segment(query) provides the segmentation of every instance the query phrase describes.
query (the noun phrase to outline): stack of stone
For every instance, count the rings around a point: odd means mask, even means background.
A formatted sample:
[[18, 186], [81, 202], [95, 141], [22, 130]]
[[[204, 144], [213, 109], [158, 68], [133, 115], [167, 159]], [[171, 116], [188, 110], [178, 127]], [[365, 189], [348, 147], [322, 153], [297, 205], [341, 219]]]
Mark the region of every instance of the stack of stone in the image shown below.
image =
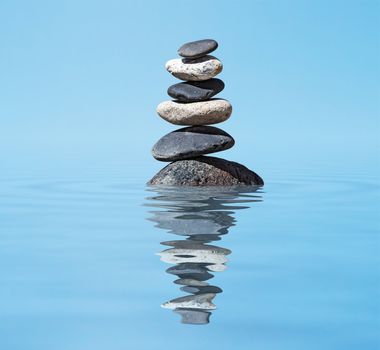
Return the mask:
[[182, 58], [169, 60], [166, 64], [166, 69], [176, 78], [186, 81], [168, 87], [168, 93], [174, 100], [162, 102], [157, 106], [157, 114], [171, 124], [189, 126], [169, 133], [160, 139], [153, 147], [152, 154], [157, 160], [173, 162], [158, 173], [149, 183], [155, 185], [223, 186], [238, 185], [263, 185], [263, 181], [259, 176], [242, 165], [222, 159], [213, 157], [205, 157], [204, 155], [229, 149], [234, 145], [235, 141], [230, 135], [218, 128], [209, 125], [223, 122], [229, 118], [232, 112], [232, 106], [226, 99], [212, 98], [224, 89], [223, 80], [213, 78], [222, 71], [223, 65], [218, 59], [210, 55], [219, 45], [215, 40], [207, 39], [184, 44], [179, 48], [178, 53]]

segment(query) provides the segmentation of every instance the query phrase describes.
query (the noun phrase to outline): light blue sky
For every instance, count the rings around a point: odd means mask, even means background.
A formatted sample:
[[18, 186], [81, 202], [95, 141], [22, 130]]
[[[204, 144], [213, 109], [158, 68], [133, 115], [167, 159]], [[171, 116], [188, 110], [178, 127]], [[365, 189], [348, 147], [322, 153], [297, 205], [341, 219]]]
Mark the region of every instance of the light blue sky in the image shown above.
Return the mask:
[[219, 156], [241, 162], [265, 175], [276, 169], [301, 169], [309, 167], [322, 167], [328, 172], [332, 170], [372, 172], [379, 157], [379, 39], [380, 1], [192, 1], [188, 2], [170, 1], [13, 1], [3, 0], [0, 4], [0, 97], [0, 154], [4, 168], [3, 174], [54, 171], [80, 172], [90, 169], [98, 169], [136, 173], [140, 165], [152, 174], [164, 165], [150, 157], [150, 148], [164, 134], [176, 128], [160, 119], [155, 112], [156, 105], [167, 98], [166, 88], [177, 81], [164, 68], [165, 61], [175, 57], [177, 48], [185, 42], [205, 38], [215, 38], [220, 44], [215, 54], [225, 65], [220, 77], [227, 86], [220, 96], [229, 99], [235, 109], [229, 121], [219, 126], [236, 138], [235, 147]]

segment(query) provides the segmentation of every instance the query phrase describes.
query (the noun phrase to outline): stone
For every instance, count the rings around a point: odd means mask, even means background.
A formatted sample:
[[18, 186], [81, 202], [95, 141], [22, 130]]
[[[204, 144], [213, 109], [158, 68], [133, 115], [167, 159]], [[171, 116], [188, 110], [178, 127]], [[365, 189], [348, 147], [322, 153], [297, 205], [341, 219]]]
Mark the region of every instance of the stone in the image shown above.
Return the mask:
[[207, 100], [219, 93], [223, 90], [225, 85], [222, 80], [213, 78], [208, 80], [196, 82], [184, 82], [173, 85], [169, 87], [167, 91], [168, 95], [177, 100], [181, 102], [197, 102]]
[[186, 296], [177, 298], [165, 303], [161, 305], [164, 308], [171, 309], [184, 308], [197, 309], [208, 310], [212, 310], [216, 308], [216, 307], [212, 302], [216, 295], [217, 294], [211, 293], [207, 293], [203, 294], [199, 294]]
[[211, 313], [211, 312], [208, 311], [185, 308], [181, 309], [182, 308], [178, 308], [173, 311], [178, 314], [182, 316], [181, 322], [184, 324], [192, 324], [197, 325], [204, 324], [208, 324]]
[[153, 212], [154, 216], [147, 219], [156, 223], [156, 227], [166, 230], [170, 233], [182, 236], [190, 236], [201, 242], [207, 240], [218, 240], [218, 235], [222, 235], [228, 232], [229, 227], [233, 225], [233, 219], [228, 212], [216, 211], [202, 212], [181, 212], [161, 211]]
[[221, 99], [212, 99], [207, 101], [187, 103], [172, 101], [165, 101], [159, 104], [157, 108], [157, 112], [161, 118], [175, 125], [203, 125], [214, 124], [223, 122], [229, 118], [232, 112], [232, 106], [227, 100]]
[[176, 186], [233, 186], [240, 185], [263, 186], [264, 182], [261, 177], [241, 164], [223, 159], [214, 157], [198, 157], [198, 158], [173, 162], [164, 168], [151, 179], [148, 184], [153, 185]]
[[187, 249], [186, 247], [172, 248], [165, 250], [157, 254], [161, 257], [161, 261], [173, 264], [184, 263], [201, 263], [207, 265], [210, 270], [214, 271], [224, 271], [226, 267], [224, 265], [227, 261], [226, 255], [231, 252], [219, 247], [199, 244], [193, 243]]
[[174, 240], [161, 242], [162, 245], [170, 246], [179, 249], [195, 250], [208, 251], [213, 254], [217, 254], [228, 255], [232, 252], [228, 249], [212, 245], [201, 243], [203, 242], [192, 241], [194, 240], [185, 239], [187, 240]]
[[234, 144], [234, 139], [228, 134], [222, 130], [215, 127], [207, 126], [195, 126], [176, 130], [162, 137], [153, 147], [152, 154], [155, 159], [162, 161], [172, 161], [193, 158], [202, 155], [222, 151], [231, 148]]
[[223, 291], [222, 289], [216, 286], [185, 286], [180, 288], [182, 291], [193, 294], [199, 294], [212, 293], [216, 294], [218, 293], [222, 293]]
[[223, 67], [222, 63], [216, 58], [212, 56], [208, 55], [194, 60], [182, 59], [173, 59], [168, 61], [165, 66], [168, 71], [174, 76], [179, 79], [187, 81], [202, 81], [210, 79], [214, 77], [222, 71]]
[[178, 54], [183, 57], [193, 59], [201, 57], [216, 50], [218, 46], [218, 44], [215, 40], [209, 39], [202, 39], [204, 40], [192, 41], [194, 42], [189, 42], [181, 46], [178, 50]]
[[200, 281], [205, 281], [213, 277], [213, 276], [206, 267], [199, 263], [183, 263], [171, 267], [166, 270], [167, 273], [171, 274], [176, 275], [181, 279], [192, 279]]
[[174, 281], [175, 284], [183, 285], [188, 286], [194, 286], [199, 287], [206, 286], [210, 285], [207, 282], [195, 280], [195, 279], [186, 278], [182, 278]]

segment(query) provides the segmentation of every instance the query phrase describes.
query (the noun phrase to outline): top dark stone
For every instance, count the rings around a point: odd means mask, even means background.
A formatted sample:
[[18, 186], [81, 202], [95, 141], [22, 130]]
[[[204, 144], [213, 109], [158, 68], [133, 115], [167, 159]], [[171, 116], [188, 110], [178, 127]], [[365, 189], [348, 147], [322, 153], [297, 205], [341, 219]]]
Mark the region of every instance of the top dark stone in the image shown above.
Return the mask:
[[215, 40], [209, 39], [203, 39], [205, 40], [200, 40], [192, 42], [187, 43], [181, 46], [178, 50], [178, 54], [183, 57], [187, 58], [194, 59], [201, 57], [210, 53], [217, 49], [218, 45], [218, 44]]

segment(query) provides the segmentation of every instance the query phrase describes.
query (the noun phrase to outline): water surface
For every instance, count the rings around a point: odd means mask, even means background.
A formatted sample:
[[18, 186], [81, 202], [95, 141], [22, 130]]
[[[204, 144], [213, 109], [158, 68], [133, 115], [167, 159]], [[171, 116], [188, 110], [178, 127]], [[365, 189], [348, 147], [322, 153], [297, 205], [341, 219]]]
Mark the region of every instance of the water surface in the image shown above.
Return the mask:
[[379, 349], [379, 231], [378, 214], [379, 182], [371, 176], [303, 176], [273, 179], [263, 189], [247, 188], [193, 190], [145, 187], [145, 179], [129, 181], [109, 175], [83, 179], [51, 178], [47, 179], [25, 178], [3, 180], [0, 185], [0, 337], [3, 349], [73, 349], [159, 349], [163, 348], [200, 349]]

